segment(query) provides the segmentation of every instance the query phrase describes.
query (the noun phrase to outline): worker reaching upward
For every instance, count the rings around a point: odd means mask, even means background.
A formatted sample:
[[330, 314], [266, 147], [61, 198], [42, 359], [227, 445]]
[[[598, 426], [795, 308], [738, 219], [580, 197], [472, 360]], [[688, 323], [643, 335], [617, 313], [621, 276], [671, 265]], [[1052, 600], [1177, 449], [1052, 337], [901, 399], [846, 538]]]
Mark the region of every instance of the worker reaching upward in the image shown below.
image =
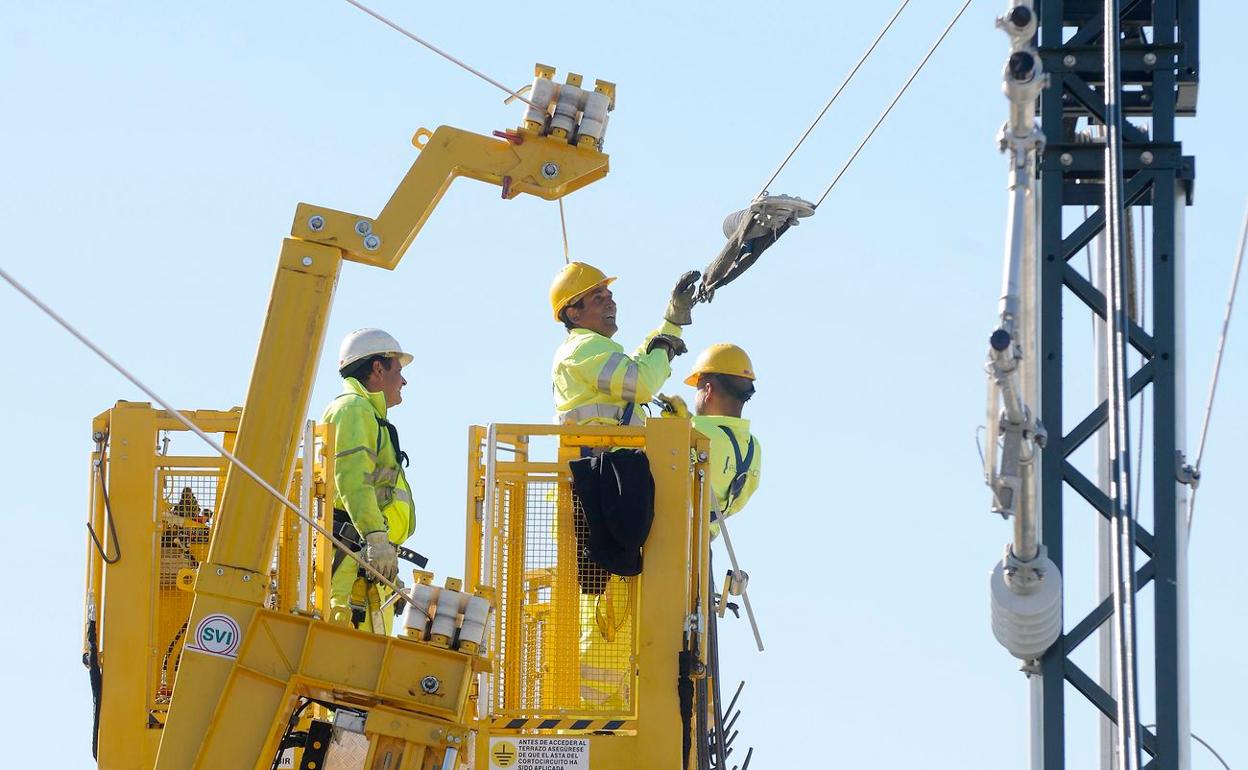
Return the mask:
[[[696, 415], [692, 416], [693, 426], [711, 439], [711, 485], [715, 500], [710, 528], [713, 539], [719, 535], [718, 518], [731, 516], [743, 508], [757, 488], [761, 477], [762, 459], [761, 443], [751, 434], [749, 421], [741, 416], [744, 405], [754, 394], [755, 373], [751, 360], [743, 349], [733, 344], [721, 343], [709, 347], [699, 356], [691, 373], [683, 382], [697, 388], [695, 399]], [[683, 400], [678, 397], [660, 395], [656, 401], [666, 410], [681, 418], [690, 416]]]
[[688, 349], [680, 338], [681, 326], [690, 325], [697, 272], [691, 271], [684, 274], [673, 291], [662, 326], [647, 336], [632, 356], [627, 355], [622, 346], [611, 339], [618, 329], [616, 319], [617, 307], [609, 286], [616, 279], [585, 263], [574, 262], [565, 266], [555, 278], [549, 291], [554, 318], [565, 325], [569, 334], [555, 353], [552, 375], [557, 422], [564, 424], [642, 424], [645, 417], [636, 405], [650, 401], [671, 374], [670, 361]]
[[[403, 469], [407, 455], [401, 451], [397, 430], [387, 419], [388, 410], [402, 402], [401, 389], [407, 384], [401, 370], [413, 360], [391, 335], [379, 329], [367, 328], [348, 333], [341, 345], [338, 364], [345, 388], [328, 406], [321, 421], [336, 425], [334, 534], [346, 543], [360, 547], [355, 555], [392, 580], [398, 575], [397, 546], [414, 533], [415, 519], [412, 496]], [[373, 618], [365, 618], [369, 591], [375, 587], [359, 575], [356, 559], [335, 551], [331, 580], [330, 607], [351, 609], [354, 625], [377, 631]], [[393, 614], [377, 612], [387, 634], [390, 630]], [[375, 601], [384, 601], [389, 591], [383, 587], [372, 595]]]
[[[682, 326], [690, 325], [697, 272], [684, 273], [674, 289], [662, 325], [646, 337], [631, 357], [612, 337], [617, 331], [617, 307], [609, 287], [615, 278], [588, 264], [577, 262], [566, 265], [551, 283], [550, 298], [553, 314], [568, 329], [568, 335], [556, 352], [551, 373], [557, 423], [584, 425], [641, 425], [645, 419], [637, 404], [651, 400], [671, 374], [670, 360], [688, 350], [680, 335]], [[602, 573], [600, 578], [582, 584], [579, 611], [579, 694], [581, 707], [588, 713], [617, 715], [628, 711], [631, 700], [629, 689], [633, 634], [632, 607], [635, 588], [629, 577]], [[594, 568], [585, 549], [577, 548], [577, 577]], [[579, 543], [589, 536], [578, 521], [576, 537]]]

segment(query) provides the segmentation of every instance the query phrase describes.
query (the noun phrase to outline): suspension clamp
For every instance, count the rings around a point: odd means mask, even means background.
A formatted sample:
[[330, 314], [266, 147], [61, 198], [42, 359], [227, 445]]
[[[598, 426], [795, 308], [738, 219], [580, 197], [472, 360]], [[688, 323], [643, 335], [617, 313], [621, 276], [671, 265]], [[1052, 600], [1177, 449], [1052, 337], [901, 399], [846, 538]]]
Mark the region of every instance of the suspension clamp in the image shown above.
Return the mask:
[[1186, 485], [1195, 490], [1198, 488], [1201, 476], [1201, 472], [1196, 468], [1186, 462], [1186, 457], [1182, 451], [1176, 451], [1176, 478], [1178, 482]]

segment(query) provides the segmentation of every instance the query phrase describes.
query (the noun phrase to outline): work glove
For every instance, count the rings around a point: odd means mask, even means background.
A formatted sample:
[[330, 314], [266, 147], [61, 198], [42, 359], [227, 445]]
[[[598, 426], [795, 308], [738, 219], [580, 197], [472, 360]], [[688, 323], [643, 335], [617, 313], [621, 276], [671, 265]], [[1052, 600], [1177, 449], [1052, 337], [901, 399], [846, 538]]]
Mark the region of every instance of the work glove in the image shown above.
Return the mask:
[[360, 553], [362, 560], [378, 571], [388, 580], [393, 581], [398, 573], [398, 563], [396, 550], [389, 540], [386, 531], [377, 531], [365, 534], [365, 544]]
[[664, 317], [668, 322], [680, 326], [686, 326], [692, 324], [691, 311], [695, 303], [696, 283], [702, 275], [697, 271], [690, 271], [683, 274], [674, 289]]
[[646, 349], [646, 353], [653, 351], [656, 347], [660, 347], [664, 348], [668, 355], [669, 361], [680, 355], [686, 353], [688, 349], [686, 344], [683, 339], [674, 335], [664, 334], [657, 334], [649, 342]]
[[684, 399], [679, 396], [669, 396], [664, 394], [660, 394], [653, 399], [653, 403], [661, 409], [664, 414], [683, 419], [689, 419], [691, 415]]
[[393, 612], [396, 617], [401, 617], [406, 607], [406, 601], [401, 591], [406, 588], [404, 581], [400, 578], [396, 577], [394, 581], [395, 585], [399, 590], [399, 595], [393, 605]]

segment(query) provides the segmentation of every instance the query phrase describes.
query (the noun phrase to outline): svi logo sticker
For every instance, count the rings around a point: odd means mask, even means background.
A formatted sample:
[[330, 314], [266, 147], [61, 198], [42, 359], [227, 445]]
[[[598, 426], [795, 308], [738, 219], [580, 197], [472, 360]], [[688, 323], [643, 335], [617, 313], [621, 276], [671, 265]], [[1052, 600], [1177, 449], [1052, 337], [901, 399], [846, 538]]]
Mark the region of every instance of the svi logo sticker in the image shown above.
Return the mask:
[[223, 614], [212, 614], [201, 619], [186, 649], [227, 658], [236, 658], [242, 634], [237, 623], [233, 618]]

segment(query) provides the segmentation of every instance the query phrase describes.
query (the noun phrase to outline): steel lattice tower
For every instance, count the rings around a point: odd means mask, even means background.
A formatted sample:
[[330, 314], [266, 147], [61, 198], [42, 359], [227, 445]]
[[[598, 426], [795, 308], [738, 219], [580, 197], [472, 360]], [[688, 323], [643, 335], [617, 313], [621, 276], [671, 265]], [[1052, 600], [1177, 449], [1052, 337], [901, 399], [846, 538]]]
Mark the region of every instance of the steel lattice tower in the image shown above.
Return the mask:
[[[1128, 341], [1143, 363], [1131, 374], [1129, 388], [1135, 398], [1148, 387], [1151, 457], [1146, 455], [1152, 486], [1138, 510], [1136, 529], [1137, 592], [1152, 591], [1152, 624], [1138, 627], [1138, 639], [1150, 639], [1151, 657], [1139, 657], [1141, 670], [1148, 666], [1155, 685], [1147, 711], [1155, 715], [1155, 728], [1140, 727], [1146, 768], [1184, 770], [1188, 767], [1185, 528], [1186, 462], [1182, 454], [1183, 338], [1183, 206], [1191, 204], [1195, 165], [1175, 139], [1175, 118], [1195, 114], [1198, 73], [1197, 0], [1121, 0], [1122, 41], [1104, 40], [1102, 3], [1097, 0], [1037, 0], [1039, 51], [1051, 84], [1041, 93], [1039, 113], [1046, 142], [1040, 161], [1039, 271], [1041, 419], [1049, 432], [1040, 477], [1042, 539], [1053, 562], [1063, 568], [1063, 524], [1111, 516], [1112, 502], [1096, 481], [1075, 467], [1070, 457], [1107, 423], [1107, 402], [1074, 420], [1064, 415], [1063, 386], [1070, 383], [1064, 366], [1062, 317], [1085, 309], [1105, 319], [1106, 295], [1070, 263], [1104, 228], [1104, 145], [1075, 136], [1079, 117], [1094, 126], [1103, 123], [1106, 107], [1102, 65], [1103, 45], [1120, 44], [1123, 82], [1125, 204], [1147, 215], [1150, 263], [1148, 329], [1132, 323]], [[1114, 604], [1109, 596], [1092, 609], [1064, 599], [1065, 632], [1042, 658], [1040, 730], [1045, 770], [1066, 768], [1065, 712], [1068, 699], [1085, 697], [1100, 714], [1115, 718], [1115, 696], [1071, 658], [1110, 617]], [[1065, 489], [1073, 489], [1085, 505], [1064, 506]], [[1152, 531], [1137, 522], [1151, 521]]]

